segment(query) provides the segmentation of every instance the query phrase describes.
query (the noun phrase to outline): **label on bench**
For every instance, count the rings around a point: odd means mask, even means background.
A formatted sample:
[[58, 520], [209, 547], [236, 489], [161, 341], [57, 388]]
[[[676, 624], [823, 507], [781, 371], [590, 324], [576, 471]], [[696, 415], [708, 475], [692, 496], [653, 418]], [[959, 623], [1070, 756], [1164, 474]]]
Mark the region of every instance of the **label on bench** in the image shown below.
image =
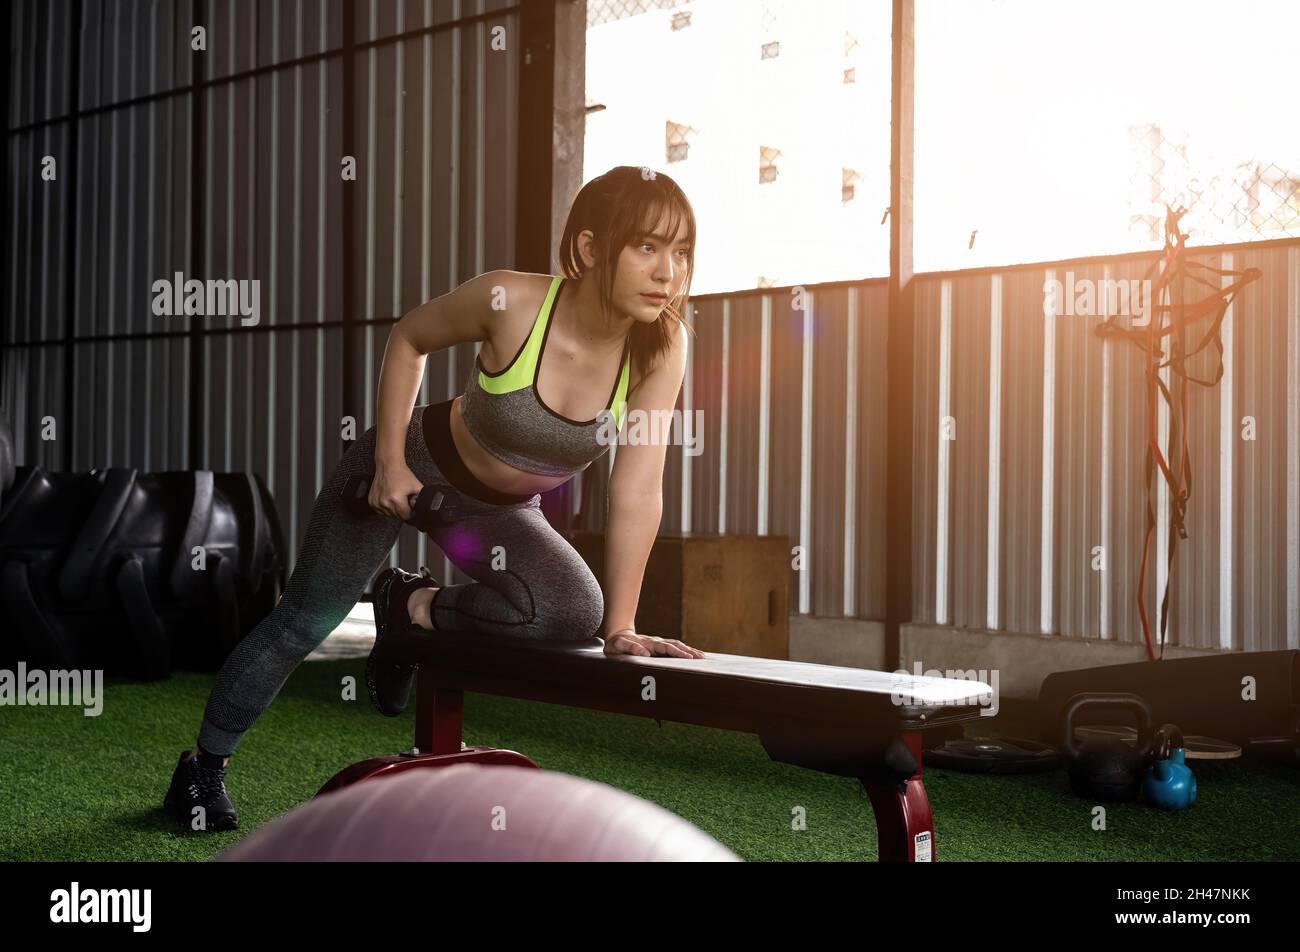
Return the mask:
[[914, 862], [932, 862], [932, 832], [923, 832], [915, 835], [914, 840]]

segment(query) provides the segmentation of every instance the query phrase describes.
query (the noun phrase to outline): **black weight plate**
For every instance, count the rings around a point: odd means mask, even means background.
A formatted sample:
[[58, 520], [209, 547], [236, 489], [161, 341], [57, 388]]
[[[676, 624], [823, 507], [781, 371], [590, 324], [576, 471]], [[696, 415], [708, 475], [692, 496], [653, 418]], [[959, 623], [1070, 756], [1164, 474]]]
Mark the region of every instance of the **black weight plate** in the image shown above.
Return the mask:
[[923, 761], [926, 766], [934, 766], [971, 773], [1014, 774], [1050, 771], [1062, 766], [1058, 748], [1031, 740], [1000, 737], [972, 737], [951, 740], [936, 748], [925, 752]]

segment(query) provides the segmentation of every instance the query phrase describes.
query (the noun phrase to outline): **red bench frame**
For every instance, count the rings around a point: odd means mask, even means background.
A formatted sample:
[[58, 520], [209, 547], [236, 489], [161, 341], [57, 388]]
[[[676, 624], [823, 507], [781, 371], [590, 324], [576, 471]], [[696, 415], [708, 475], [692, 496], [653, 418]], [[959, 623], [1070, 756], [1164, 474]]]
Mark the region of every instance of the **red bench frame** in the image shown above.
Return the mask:
[[[526, 642], [459, 633], [413, 630], [393, 633], [388, 647], [396, 656], [419, 664], [415, 687], [416, 720], [413, 751], [362, 760], [339, 771], [318, 791], [317, 797], [351, 784], [389, 776], [406, 770], [434, 768], [462, 763], [503, 764], [541, 768], [527, 756], [512, 750], [463, 745], [463, 695], [469, 691], [755, 733], [772, 760], [857, 779], [869, 796], [875, 814], [880, 861], [933, 861], [937, 852], [932, 810], [922, 779], [922, 732], [978, 718], [980, 705], [953, 703], [959, 692], [992, 695], [988, 685], [931, 678], [904, 678], [866, 670], [713, 654], [698, 660], [604, 655], [601, 639], [565, 644]], [[883, 679], [914, 696], [947, 695], [947, 701], [903, 704], [881, 691]], [[738, 663], [751, 675], [720, 674], [710, 669]], [[646, 676], [654, 677], [656, 700], [641, 700]]]

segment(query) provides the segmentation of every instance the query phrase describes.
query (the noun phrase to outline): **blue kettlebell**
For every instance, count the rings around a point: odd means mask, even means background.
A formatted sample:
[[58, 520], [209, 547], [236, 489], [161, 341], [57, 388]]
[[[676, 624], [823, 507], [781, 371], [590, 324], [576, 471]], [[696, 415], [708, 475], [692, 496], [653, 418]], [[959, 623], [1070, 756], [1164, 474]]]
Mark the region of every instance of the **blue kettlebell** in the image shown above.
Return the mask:
[[1179, 810], [1187, 809], [1196, 801], [1197, 785], [1194, 775], [1185, 762], [1184, 738], [1177, 725], [1165, 724], [1158, 731], [1155, 738], [1155, 762], [1146, 770], [1143, 782], [1143, 794], [1146, 800], [1153, 805], [1164, 809]]

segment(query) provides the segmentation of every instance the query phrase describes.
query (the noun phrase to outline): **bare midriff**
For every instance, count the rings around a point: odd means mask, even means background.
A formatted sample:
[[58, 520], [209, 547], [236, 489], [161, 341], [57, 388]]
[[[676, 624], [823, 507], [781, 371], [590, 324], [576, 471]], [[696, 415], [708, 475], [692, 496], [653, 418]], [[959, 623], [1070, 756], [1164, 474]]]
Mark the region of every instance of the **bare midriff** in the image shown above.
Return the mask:
[[450, 415], [450, 429], [455, 447], [466, 467], [480, 482], [499, 492], [514, 494], [529, 494], [546, 492], [568, 481], [570, 476], [544, 476], [519, 470], [500, 460], [483, 448], [468, 430], [461, 416], [460, 407], [462, 397], [458, 395], [453, 402]]

